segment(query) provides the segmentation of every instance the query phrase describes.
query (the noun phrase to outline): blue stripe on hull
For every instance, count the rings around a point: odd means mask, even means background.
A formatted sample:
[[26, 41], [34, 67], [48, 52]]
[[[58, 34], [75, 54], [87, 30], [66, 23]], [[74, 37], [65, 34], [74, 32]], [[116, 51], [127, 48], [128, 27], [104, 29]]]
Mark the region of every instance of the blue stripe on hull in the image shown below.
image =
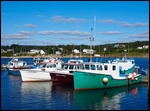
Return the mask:
[[7, 69], [9, 75], [21, 75], [21, 74], [19, 70], [11, 70]]

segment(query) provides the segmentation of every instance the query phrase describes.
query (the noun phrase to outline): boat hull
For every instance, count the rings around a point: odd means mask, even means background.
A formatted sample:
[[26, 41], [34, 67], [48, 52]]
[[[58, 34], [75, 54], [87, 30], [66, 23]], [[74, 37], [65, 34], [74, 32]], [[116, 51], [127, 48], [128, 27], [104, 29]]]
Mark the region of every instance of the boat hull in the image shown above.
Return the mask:
[[18, 69], [11, 69], [7, 68], [8, 74], [9, 75], [13, 75], [20, 76], [21, 74], [20, 75], [20, 70]]
[[38, 81], [36, 82], [43, 81], [51, 81], [51, 77], [49, 73], [50, 72], [35, 70], [20, 70], [21, 74], [22, 81], [25, 82], [35, 82]]
[[55, 84], [73, 84], [74, 83], [73, 79], [73, 75], [71, 74], [65, 74], [55, 73], [51, 72], [50, 74], [52, 83]]
[[[77, 90], [93, 89], [103, 88], [118, 87], [127, 85], [127, 86], [129, 85], [138, 83], [142, 81], [142, 77], [141, 75], [137, 75], [134, 79], [135, 80], [131, 80], [131, 78], [119, 79], [114, 79], [111, 75], [97, 74], [93, 73], [83, 72], [76, 71], [75, 73], [74, 71], [74, 89]], [[104, 83], [104, 78], [107, 78], [107, 82], [105, 81]]]

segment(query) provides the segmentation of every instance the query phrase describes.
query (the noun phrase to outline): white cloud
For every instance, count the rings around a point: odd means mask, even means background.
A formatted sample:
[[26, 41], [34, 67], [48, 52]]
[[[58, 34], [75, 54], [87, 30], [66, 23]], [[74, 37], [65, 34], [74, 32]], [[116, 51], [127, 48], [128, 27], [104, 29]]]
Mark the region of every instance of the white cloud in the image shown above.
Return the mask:
[[47, 35], [60, 34], [70, 35], [77, 36], [89, 36], [92, 35], [88, 32], [74, 31], [65, 31], [67, 30], [63, 31], [56, 31], [52, 30], [48, 30], [46, 31], [40, 31], [37, 33], [43, 35]]
[[33, 24], [26, 24], [23, 26], [31, 28], [37, 28], [39, 27]]
[[7, 34], [3, 36], [3, 39], [11, 39], [9, 40], [14, 39], [12, 40], [17, 39], [29, 39], [31, 37], [28, 37], [32, 35], [32, 32], [24, 31], [20, 31], [17, 33], [11, 34]]
[[138, 27], [149, 26], [149, 24], [148, 23], [136, 22], [135, 24], [131, 24], [126, 22], [120, 22], [120, 25], [124, 27]]
[[112, 19], [105, 19], [103, 20], [99, 20], [99, 22], [106, 23], [115, 23], [116, 21]]
[[62, 16], [55, 16], [51, 17], [51, 19], [46, 21], [51, 22], [58, 22], [71, 23], [84, 23], [88, 20], [81, 18], [82, 19], [72, 18], [66, 18]]
[[143, 33], [139, 33], [131, 35], [131, 37], [138, 38], [149, 38], [149, 32], [141, 32]]
[[148, 26], [150, 25], [147, 23], [138, 22], [133, 26], [137, 27]]
[[80, 38], [78, 37], [61, 37], [60, 40], [88, 40], [88, 38], [87, 38], [83, 37], [85, 38], [81, 37]]
[[132, 25], [126, 22], [121, 22], [120, 25], [124, 27], [132, 27]]
[[116, 31], [110, 31], [106, 32], [98, 32], [98, 33], [106, 35], [111, 35], [122, 34], [122, 32]]

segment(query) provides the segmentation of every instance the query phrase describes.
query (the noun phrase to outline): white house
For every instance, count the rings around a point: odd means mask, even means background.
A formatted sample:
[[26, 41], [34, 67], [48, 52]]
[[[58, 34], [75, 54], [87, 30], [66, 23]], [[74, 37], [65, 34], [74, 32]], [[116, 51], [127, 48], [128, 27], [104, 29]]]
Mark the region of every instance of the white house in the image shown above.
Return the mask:
[[83, 49], [83, 52], [87, 54], [91, 54], [90, 53], [92, 54], [96, 51], [92, 49]]
[[5, 53], [7, 52], [3, 49], [1, 49], [1, 53]]
[[143, 47], [137, 47], [137, 49], [143, 49]]
[[32, 54], [39, 53], [39, 50], [35, 49], [32, 49], [32, 51], [31, 49], [29, 53], [28, 51], [28, 54]]
[[150, 46], [147, 45], [143, 46], [143, 48], [148, 49], [148, 47]]
[[74, 49], [73, 52], [76, 53], [80, 53], [80, 51], [76, 49]]
[[37, 53], [44, 54], [46, 53], [42, 50], [32, 49], [32, 51], [31, 49], [29, 53], [28, 51], [28, 54], [36, 54]]
[[55, 54], [60, 55], [62, 53], [60, 51], [56, 51]]
[[42, 50], [40, 50], [40, 54], [44, 54], [46, 53]]

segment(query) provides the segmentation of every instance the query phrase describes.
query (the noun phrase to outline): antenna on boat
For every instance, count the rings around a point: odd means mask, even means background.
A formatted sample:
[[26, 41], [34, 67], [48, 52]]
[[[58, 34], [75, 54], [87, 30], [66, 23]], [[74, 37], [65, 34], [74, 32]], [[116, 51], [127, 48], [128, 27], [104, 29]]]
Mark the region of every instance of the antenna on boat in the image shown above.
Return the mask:
[[89, 37], [89, 40], [91, 44], [90, 45], [90, 52], [89, 50], [90, 54], [90, 62], [92, 62], [92, 56], [91, 58], [92, 48], [92, 42], [94, 41], [95, 33], [95, 26], [96, 20], [96, 16], [94, 16], [94, 33], [92, 34], [93, 28], [91, 28], [91, 35], [92, 35], [94, 36]]
[[93, 36], [95, 37], [96, 25], [96, 16], [94, 16], [94, 32]]
[[[90, 62], [92, 62], [91, 56], [92, 50], [92, 41], [94, 41], [94, 37], [92, 35], [90, 38], [89, 36], [90, 46], [90, 52], [89, 50], [90, 54]], [[91, 29], [92, 31], [92, 28]]]
[[125, 54], [125, 60], [126, 58], [126, 49], [124, 50]]
[[105, 51], [106, 53], [107, 48], [102, 49], [104, 50], [104, 53], [102, 58], [101, 59], [101, 63], [102, 61], [102, 60], [105, 56]]

